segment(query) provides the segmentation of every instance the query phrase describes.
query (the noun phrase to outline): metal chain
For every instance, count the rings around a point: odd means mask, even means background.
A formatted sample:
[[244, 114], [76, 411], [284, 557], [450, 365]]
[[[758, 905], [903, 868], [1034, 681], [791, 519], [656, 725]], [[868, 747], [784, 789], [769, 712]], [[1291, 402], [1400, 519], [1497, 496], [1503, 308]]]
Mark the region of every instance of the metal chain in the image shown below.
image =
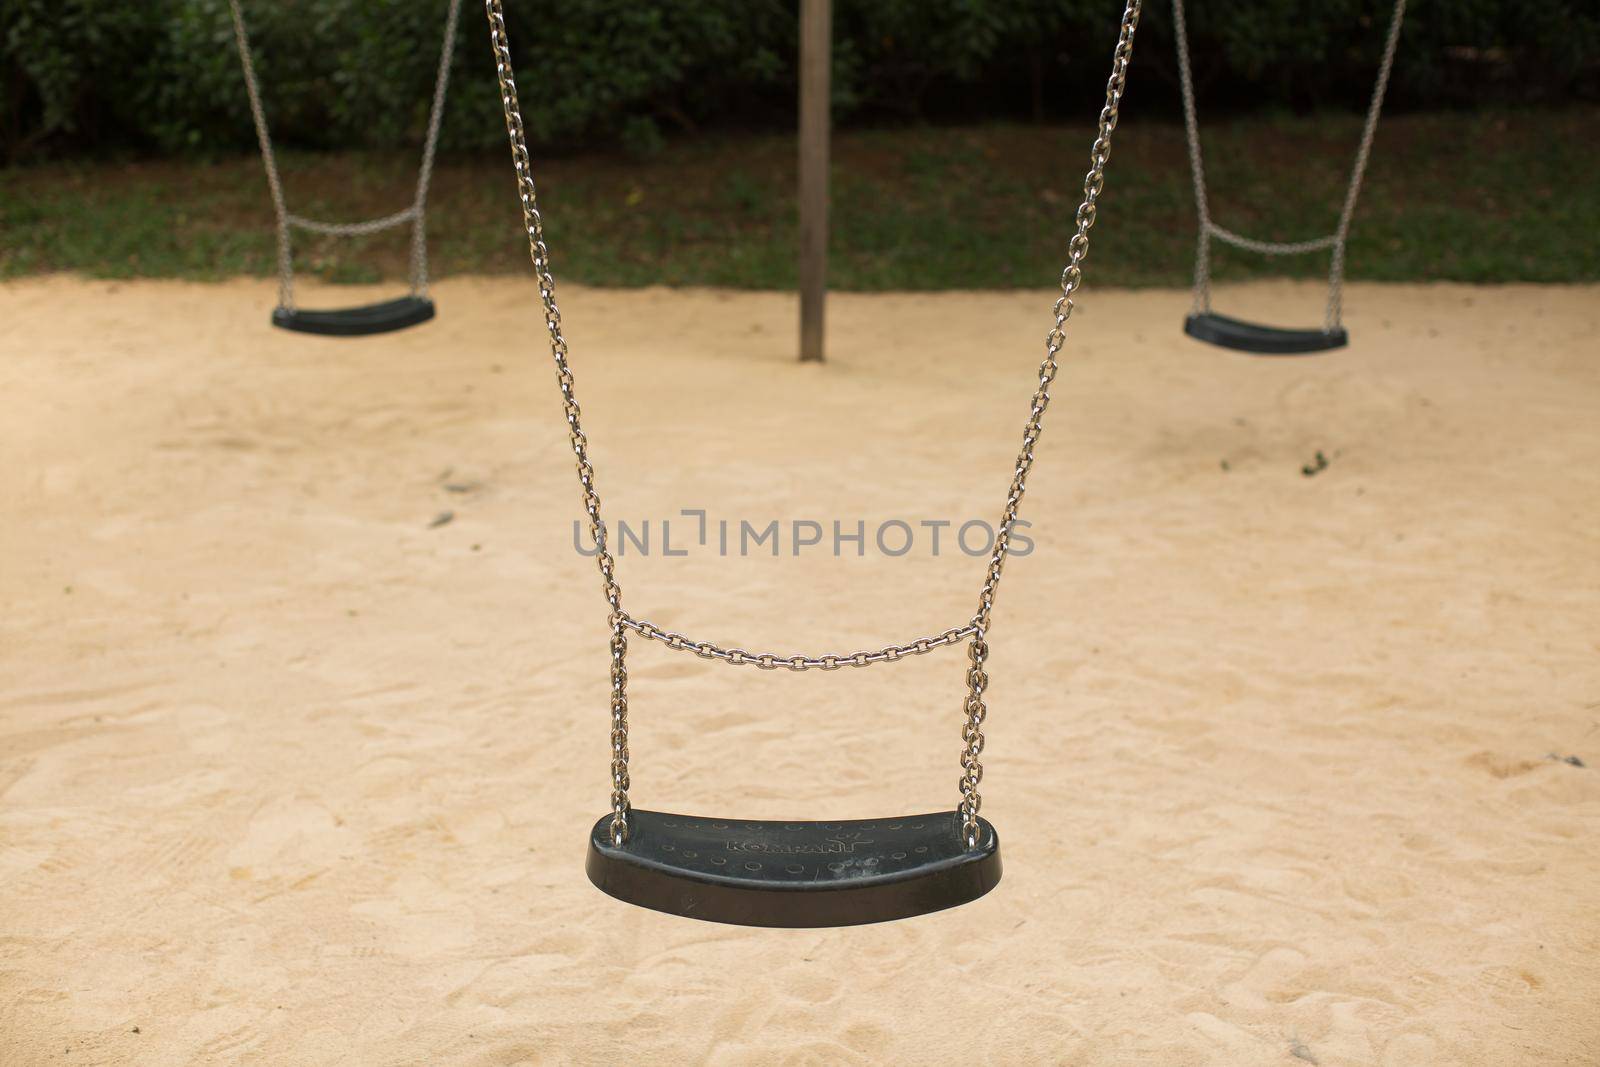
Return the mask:
[[410, 281], [413, 295], [426, 296], [429, 281], [426, 242], [426, 202], [429, 191], [450, 76], [459, 19], [460, 0], [449, 0], [445, 26], [423, 154], [417, 182], [413, 209], [417, 220], [412, 235]]
[[960, 810], [965, 838], [970, 848], [978, 843], [981, 770], [979, 758], [984, 743], [982, 725], [987, 713], [984, 697], [988, 679], [983, 667], [989, 653], [985, 638], [990, 626], [994, 601], [1035, 456], [1034, 449], [1042, 433], [1042, 419], [1051, 399], [1049, 389], [1059, 370], [1056, 357], [1066, 342], [1065, 329], [1074, 307], [1073, 296], [1082, 285], [1082, 268], [1089, 249], [1089, 233], [1095, 221], [1111, 147], [1111, 136], [1117, 125], [1134, 39], [1142, 8], [1142, 0], [1127, 0], [1091, 156], [1091, 164], [1083, 183], [1084, 198], [1075, 213], [1076, 231], [1068, 244], [1069, 260], [1061, 275], [1061, 294], [1053, 304], [1055, 323], [1046, 336], [1046, 352], [1038, 371], [1038, 387], [1034, 394], [1012, 480], [974, 617], [963, 738]]
[[1296, 242], [1270, 242], [1247, 237], [1227, 229], [1208, 219], [1204, 225], [1212, 237], [1237, 247], [1269, 256], [1305, 254], [1334, 246], [1338, 239], [1337, 234]]
[[485, 0], [498, 81], [530, 254], [539, 287], [547, 331], [582, 494], [604, 592], [610, 610], [611, 642], [612, 840], [619, 845], [627, 839], [628, 790], [627, 705], [625, 660], [627, 640], [620, 586], [615, 576], [615, 562], [609, 550], [586, 437], [581, 426], [581, 412], [574, 394], [574, 378], [567, 359], [568, 347], [563, 331], [537, 197], [515, 81], [501, 0]]
[[293, 214], [287, 216], [287, 223], [293, 227], [334, 236], [365, 236], [392, 228], [413, 220], [417, 217], [417, 210], [414, 206], [387, 216], [355, 223], [328, 223]]
[[1339, 327], [1342, 315], [1342, 292], [1347, 238], [1362, 184], [1396, 52], [1406, 6], [1406, 0], [1396, 0], [1379, 70], [1352, 170], [1350, 182], [1339, 220], [1330, 267], [1330, 291], [1325, 317], [1325, 329], [1332, 331]]
[[782, 654], [767, 652], [752, 652], [735, 647], [722, 647], [709, 642], [697, 642], [679, 633], [663, 629], [645, 620], [635, 619], [624, 614], [622, 624], [646, 639], [661, 642], [673, 650], [689, 652], [708, 660], [720, 660], [736, 666], [753, 666], [765, 670], [785, 670], [800, 672], [815, 669], [829, 671], [847, 667], [862, 667], [928, 653], [938, 648], [960, 643], [977, 631], [972, 625], [947, 630], [936, 636], [919, 638], [903, 644], [887, 646], [879, 650], [819, 655]]
[[411, 221], [413, 229], [410, 257], [410, 279], [413, 295], [426, 295], [428, 280], [425, 209], [449, 79], [461, 0], [449, 0], [443, 44], [437, 73], [423, 155], [412, 205], [406, 209], [375, 219], [352, 223], [327, 223], [288, 212], [240, 0], [228, 0], [249, 103], [276, 216], [277, 256], [280, 308], [292, 310], [294, 281], [291, 228], [340, 237], [367, 236]]
[[1183, 0], [1172, 0], [1176, 43], [1185, 126], [1198, 219], [1193, 311], [1206, 314], [1211, 308], [1210, 241], [1214, 238], [1240, 248], [1268, 256], [1305, 254], [1327, 248], [1332, 250], [1324, 330], [1331, 333], [1340, 329], [1346, 243], [1394, 59], [1407, 0], [1396, 0], [1374, 89], [1366, 117], [1336, 231], [1332, 235], [1296, 242], [1270, 242], [1249, 238], [1216, 224], [1211, 218], [1199, 134], [1184, 5]]
[[1193, 311], [1197, 314], [1210, 313], [1210, 249], [1211, 225], [1196, 111], [1183, 0], [1172, 0], [1181, 93], [1194, 196], [1199, 220], [1194, 281], [1194, 298]]
[[279, 307], [293, 309], [293, 276], [292, 255], [289, 231], [290, 217], [287, 211], [279, 172], [261, 97], [246, 26], [239, 0], [228, 0], [249, 103], [275, 212], [279, 285]]
[[967, 846], [977, 845], [985, 706], [987, 645], [984, 638], [1031, 467], [1058, 365], [1055, 358], [1065, 343], [1065, 326], [1072, 312], [1100, 196], [1143, 0], [1127, 0], [1084, 186], [1084, 199], [1075, 213], [1076, 231], [1068, 244], [1069, 259], [1061, 277], [1061, 295], [1054, 303], [1055, 324], [1046, 336], [1046, 350], [1001, 524], [980, 594], [978, 610], [968, 625], [877, 651], [816, 656], [757, 653], [696, 641], [625, 614], [609, 548], [573, 385], [537, 199], [501, 0], [484, 0], [526, 235], [540, 293], [592, 539], [610, 612], [612, 664], [612, 840], [619, 845], [628, 839], [627, 705], [625, 660], [627, 631], [706, 658], [767, 669], [826, 670], [897, 660], [970, 639], [962, 755], [961, 812]]
[[1183, 0], [1173, 0], [1174, 27], [1180, 72], [1180, 85], [1195, 201], [1199, 221], [1194, 288], [1194, 312], [1201, 313], [1210, 312], [1210, 240], [1214, 238], [1243, 249], [1269, 256], [1303, 254], [1329, 247], [1338, 239], [1335, 235], [1299, 242], [1268, 242], [1246, 237], [1219, 225], [1211, 219], [1200, 143]]
[[976, 636], [969, 647], [970, 664], [966, 676], [968, 691], [964, 706], [965, 716], [962, 731], [963, 747], [959, 761], [962, 771], [958, 784], [961, 799], [959, 807], [963, 828], [963, 837], [968, 848], [976, 847], [979, 837], [978, 815], [981, 808], [981, 796], [978, 789], [983, 777], [983, 769], [980, 758], [985, 742], [982, 726], [987, 714], [984, 695], [989, 681], [984, 666], [988, 656], [988, 646], [981, 636]]

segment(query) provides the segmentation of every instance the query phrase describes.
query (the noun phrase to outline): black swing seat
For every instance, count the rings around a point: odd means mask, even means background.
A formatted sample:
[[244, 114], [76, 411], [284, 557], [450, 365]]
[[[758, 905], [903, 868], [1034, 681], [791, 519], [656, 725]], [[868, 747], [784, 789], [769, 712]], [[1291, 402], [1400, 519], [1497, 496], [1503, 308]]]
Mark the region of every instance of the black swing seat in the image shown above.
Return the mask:
[[977, 847], [965, 848], [959, 813], [945, 812], [888, 819], [818, 822], [721, 820], [634, 809], [629, 813], [629, 837], [620, 847], [611, 840], [611, 815], [600, 818], [592, 830], [586, 870], [591, 881], [610, 896], [651, 909], [709, 921], [751, 926], [796, 928], [846, 926], [899, 919], [956, 906], [980, 897], [996, 886], [1002, 874], [997, 835], [989, 821], [980, 818]]
[[1347, 332], [1342, 326], [1331, 331], [1318, 329], [1304, 330], [1287, 329], [1250, 323], [1217, 314], [1208, 312], [1189, 315], [1185, 321], [1185, 332], [1198, 340], [1228, 348], [1252, 353], [1286, 355], [1315, 353], [1345, 346], [1348, 342]]
[[407, 296], [381, 303], [340, 309], [294, 309], [279, 307], [272, 312], [272, 325], [288, 330], [332, 336], [363, 336], [390, 332], [416, 325], [434, 318], [436, 308], [431, 300], [415, 296]]

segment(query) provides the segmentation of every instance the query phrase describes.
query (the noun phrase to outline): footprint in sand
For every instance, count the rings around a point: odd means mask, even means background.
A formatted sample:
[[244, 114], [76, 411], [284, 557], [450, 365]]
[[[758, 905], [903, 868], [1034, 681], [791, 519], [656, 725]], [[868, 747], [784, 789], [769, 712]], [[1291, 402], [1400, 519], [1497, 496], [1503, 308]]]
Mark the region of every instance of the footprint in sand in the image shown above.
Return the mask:
[[1305, 968], [1307, 958], [1304, 953], [1292, 948], [1281, 946], [1264, 953], [1243, 977], [1224, 989], [1228, 1004], [1246, 1008], [1265, 1009], [1297, 998], [1305, 993], [1293, 979]]
[[1464, 762], [1468, 766], [1484, 772], [1499, 780], [1523, 775], [1541, 767], [1541, 761], [1533, 759], [1521, 759], [1488, 751], [1481, 751], [1467, 758]]

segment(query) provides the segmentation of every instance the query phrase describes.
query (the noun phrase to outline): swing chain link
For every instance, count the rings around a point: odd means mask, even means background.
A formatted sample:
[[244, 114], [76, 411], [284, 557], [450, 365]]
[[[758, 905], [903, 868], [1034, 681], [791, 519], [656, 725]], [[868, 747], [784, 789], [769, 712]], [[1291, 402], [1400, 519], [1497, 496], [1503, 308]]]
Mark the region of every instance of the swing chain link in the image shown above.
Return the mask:
[[978, 817], [982, 799], [977, 789], [984, 775], [980, 758], [985, 742], [982, 726], [987, 714], [984, 694], [988, 684], [988, 676], [983, 667], [988, 655], [988, 647], [980, 631], [973, 638], [969, 647], [970, 666], [967, 672], [968, 694], [965, 703], [966, 718], [962, 729], [963, 747], [960, 762], [963, 771], [958, 784], [961, 797], [960, 808], [964, 841], [969, 849], [977, 846], [980, 832]]
[[410, 282], [412, 295], [426, 297], [428, 286], [426, 203], [434, 165], [454, 53], [461, 0], [448, 0], [444, 37], [437, 69], [421, 163], [411, 206], [376, 219], [346, 223], [321, 221], [289, 212], [266, 115], [241, 0], [227, 0], [250, 109], [274, 209], [279, 287], [278, 307], [291, 311], [294, 307], [293, 229], [341, 238], [369, 236], [410, 222], [412, 229], [410, 260]]
[[344, 237], [367, 236], [414, 221], [417, 217], [418, 209], [415, 205], [383, 217], [352, 223], [331, 223], [317, 220], [291, 213], [285, 217], [290, 227], [331, 236]]
[[574, 384], [549, 258], [514, 77], [510, 47], [501, 0], [485, 0], [500, 92], [530, 253], [539, 289], [569, 435], [605, 597], [610, 609], [612, 802], [611, 838], [614, 844], [624, 844], [629, 834], [628, 709], [626, 665], [627, 630], [613, 556], [609, 549], [586, 436], [581, 425], [581, 411], [574, 393]]
[[1065, 329], [1074, 307], [1073, 296], [1081, 286], [1083, 264], [1089, 248], [1089, 232], [1094, 224], [1111, 148], [1111, 135], [1116, 128], [1137, 26], [1142, 11], [1142, 0], [1127, 0], [1091, 156], [1091, 164], [1083, 183], [1084, 198], [1075, 214], [1076, 230], [1068, 245], [1069, 260], [1061, 275], [1061, 294], [1054, 303], [1055, 324], [1046, 336], [1046, 353], [1038, 372], [1039, 386], [1034, 394], [1012, 480], [971, 627], [972, 633], [963, 737], [960, 815], [968, 848], [976, 846], [979, 832], [978, 813], [982, 802], [977, 788], [982, 779], [983, 722], [988, 711], [983, 697], [989, 681], [984, 666], [989, 652], [985, 637], [990, 626], [994, 601], [1035, 456], [1034, 449], [1042, 433], [1042, 420], [1050, 401], [1050, 387], [1060, 369], [1056, 358], [1066, 341]]
[[977, 631], [973, 625], [949, 629], [936, 636], [923, 637], [898, 645], [889, 645], [877, 650], [817, 655], [787, 655], [769, 652], [753, 652], [735, 647], [724, 647], [708, 642], [697, 642], [685, 635], [664, 629], [646, 620], [635, 619], [623, 613], [622, 625], [647, 639], [663, 643], [671, 650], [689, 652], [705, 659], [722, 661], [737, 666], [755, 666], [763, 670], [785, 670], [800, 672], [815, 669], [830, 671], [846, 667], [863, 667], [931, 652], [938, 648], [958, 644]]
[[1342, 326], [1342, 300], [1347, 242], [1398, 45], [1407, 0], [1395, 0], [1375, 82], [1334, 234], [1294, 242], [1268, 241], [1247, 237], [1212, 221], [1201, 146], [1184, 0], [1173, 0], [1173, 19], [1187, 147], [1198, 219], [1193, 308], [1195, 315], [1211, 312], [1211, 240], [1267, 256], [1299, 255], [1331, 249], [1328, 293], [1323, 330], [1332, 334]]
[[974, 617], [966, 626], [875, 651], [813, 656], [757, 653], [700, 642], [631, 617], [624, 612], [594, 480], [561, 325], [514, 76], [501, 0], [485, 0], [502, 102], [530, 250], [543, 308], [595, 553], [610, 611], [611, 646], [612, 841], [619, 846], [627, 840], [629, 804], [627, 698], [625, 661], [628, 630], [676, 649], [734, 664], [798, 671], [868, 665], [925, 653], [970, 638], [960, 783], [963, 835], [968, 848], [978, 845], [984, 735], [987, 646], [986, 639], [996, 594], [1050, 398], [1049, 389], [1059, 370], [1056, 357], [1066, 342], [1065, 327], [1072, 312], [1100, 196], [1143, 0], [1127, 0], [1084, 185], [1084, 197], [1075, 214], [1076, 230], [1068, 245], [1069, 259], [1061, 275], [1061, 294], [1053, 305], [1055, 321], [1046, 338], [1046, 348], [1007, 499]]
[[1128, 0], [1123, 16], [1112, 69], [1098, 123], [1097, 136], [1091, 148], [1091, 164], [1083, 183], [1084, 198], [1075, 212], [1076, 231], [1068, 244], [1069, 259], [1060, 278], [1061, 294], [1053, 304], [1054, 324], [1046, 336], [1046, 354], [1038, 369], [1038, 387], [1034, 394], [1003, 513], [996, 534], [973, 623], [978, 641], [990, 625], [994, 599], [1006, 559], [1035, 455], [1034, 448], [1042, 433], [1042, 419], [1051, 399], [1049, 390], [1060, 368], [1056, 358], [1066, 342], [1065, 328], [1074, 308], [1073, 296], [1081, 286], [1083, 264], [1089, 249], [1089, 232], [1096, 220], [1098, 201], [1104, 187], [1104, 174], [1111, 150], [1111, 136], [1116, 127], [1135, 33], [1142, 9], [1142, 0]]

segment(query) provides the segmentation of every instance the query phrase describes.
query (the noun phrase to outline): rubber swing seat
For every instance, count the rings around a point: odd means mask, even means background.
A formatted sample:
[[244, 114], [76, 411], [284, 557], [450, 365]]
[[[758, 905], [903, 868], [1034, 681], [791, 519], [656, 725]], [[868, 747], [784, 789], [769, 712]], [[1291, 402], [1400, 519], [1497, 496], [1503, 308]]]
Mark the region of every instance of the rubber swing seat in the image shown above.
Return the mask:
[[959, 813], [947, 812], [883, 819], [830, 822], [790, 822], [714, 819], [634, 809], [629, 814], [629, 838], [620, 846], [611, 841], [609, 813], [593, 826], [586, 868], [590, 880], [602, 891], [625, 902], [680, 916], [745, 926], [803, 928], [844, 926], [895, 920], [957, 906], [981, 897], [999, 882], [1002, 869], [994, 826], [980, 817], [977, 847], [965, 848]]
[[431, 300], [414, 296], [407, 296], [385, 302], [341, 309], [293, 309], [280, 307], [273, 310], [271, 322], [275, 326], [292, 331], [333, 336], [365, 336], [390, 332], [416, 325], [434, 318], [435, 306]]
[[1304, 330], [1287, 329], [1251, 323], [1208, 312], [1189, 315], [1185, 321], [1184, 332], [1200, 341], [1236, 350], [1258, 354], [1277, 355], [1309, 354], [1346, 346], [1348, 342], [1348, 333], [1342, 326], [1331, 331], [1318, 329]]

